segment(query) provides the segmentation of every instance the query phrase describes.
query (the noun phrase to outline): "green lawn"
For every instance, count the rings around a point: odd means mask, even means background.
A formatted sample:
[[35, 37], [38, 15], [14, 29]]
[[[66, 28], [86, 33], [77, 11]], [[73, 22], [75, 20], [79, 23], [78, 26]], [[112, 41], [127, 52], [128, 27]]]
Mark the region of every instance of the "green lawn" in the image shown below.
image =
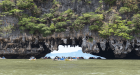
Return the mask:
[[52, 59], [38, 59], [35, 61], [30, 61], [27, 59], [0, 59], [0, 75], [140, 75], [140, 60], [100, 60], [94, 59], [86, 60], [68, 61], [52, 61]]

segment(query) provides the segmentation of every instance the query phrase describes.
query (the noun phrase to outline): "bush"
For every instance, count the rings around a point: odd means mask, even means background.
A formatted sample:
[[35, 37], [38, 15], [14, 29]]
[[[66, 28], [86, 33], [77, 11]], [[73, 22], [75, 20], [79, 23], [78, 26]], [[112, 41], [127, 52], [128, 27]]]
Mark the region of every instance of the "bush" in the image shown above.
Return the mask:
[[57, 28], [62, 27], [68, 24], [65, 22], [57, 22], [55, 25]]
[[109, 36], [113, 34], [114, 35], [121, 36], [126, 39], [132, 39], [133, 37], [128, 34], [130, 33], [134, 30], [131, 26], [130, 28], [130, 24], [132, 24], [131, 21], [126, 22], [128, 21], [126, 20], [122, 20], [121, 17], [116, 14], [111, 18], [113, 19], [111, 24], [110, 22], [109, 24], [105, 23], [102, 28], [99, 32], [101, 36]]
[[135, 26], [135, 30], [133, 30], [137, 33], [139, 33], [140, 29], [139, 31], [140, 25], [140, 14], [133, 14], [135, 15], [131, 18], [133, 19], [132, 22], [134, 28]]
[[64, 32], [66, 30], [63, 28], [58, 28], [60, 29], [55, 29], [55, 32]]
[[15, 15], [16, 15], [21, 12], [23, 12], [23, 10], [15, 9], [13, 9], [9, 12], [12, 13]]
[[8, 11], [14, 8], [15, 7], [15, 3], [9, 0], [5, 0], [1, 2], [0, 5], [3, 9], [4, 11]]
[[[95, 22], [96, 21], [101, 21], [103, 18], [103, 14], [95, 14], [94, 12], [90, 12], [88, 13], [84, 13], [83, 16], [79, 16], [74, 22], [72, 25], [72, 27], [76, 28], [74, 29], [79, 29], [83, 28], [85, 24], [91, 24]], [[96, 30], [97, 29], [98, 31], [98, 26], [94, 25], [92, 25], [90, 29], [92, 30]]]
[[50, 30], [55, 30], [56, 26], [55, 28], [54, 23], [51, 23], [50, 28]]
[[130, 8], [126, 7], [121, 7], [119, 10], [120, 13], [123, 14], [129, 12], [131, 12]]
[[25, 9], [25, 8], [29, 9], [34, 5], [33, 0], [17, 0], [17, 4], [16, 5], [21, 9]]
[[96, 21], [93, 23], [94, 25], [89, 26], [89, 29], [92, 31], [98, 31], [102, 28], [100, 27], [104, 24], [100, 21]]

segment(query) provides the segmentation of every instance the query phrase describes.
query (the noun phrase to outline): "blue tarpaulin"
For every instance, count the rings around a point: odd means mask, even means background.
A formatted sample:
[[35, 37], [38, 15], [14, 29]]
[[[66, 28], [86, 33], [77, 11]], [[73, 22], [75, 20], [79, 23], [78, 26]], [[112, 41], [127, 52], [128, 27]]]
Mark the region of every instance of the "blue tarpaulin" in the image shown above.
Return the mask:
[[65, 60], [65, 58], [61, 58], [60, 60]]

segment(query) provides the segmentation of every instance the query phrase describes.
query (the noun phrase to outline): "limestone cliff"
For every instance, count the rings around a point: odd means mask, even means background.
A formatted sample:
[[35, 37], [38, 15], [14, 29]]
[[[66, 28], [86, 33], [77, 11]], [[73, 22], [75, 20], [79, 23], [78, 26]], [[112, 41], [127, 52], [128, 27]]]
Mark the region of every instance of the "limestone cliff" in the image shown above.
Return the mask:
[[[20, 15], [21, 12], [17, 13], [16, 14], [11, 11], [9, 14], [9, 12], [12, 8], [8, 10], [8, 3], [7, 5], [7, 9], [6, 9], [6, 3], [5, 6], [0, 8], [1, 16], [0, 14], [1, 24], [0, 47], [0, 56], [4, 56], [7, 58], [29, 58], [30, 56], [34, 56], [37, 58], [39, 58], [46, 55], [46, 54], [58, 49], [59, 44], [60, 45], [69, 45], [74, 46], [79, 45], [77, 46], [82, 47], [82, 51], [85, 53], [88, 53], [102, 56], [108, 58], [130, 58], [134, 57], [135, 58], [139, 58], [140, 54], [140, 48], [139, 50], [140, 44], [140, 40], [139, 36], [135, 36], [140, 34], [134, 34], [134, 31], [128, 34], [134, 37], [133, 39], [128, 39], [123, 36], [121, 36], [115, 35], [115, 32], [110, 34], [109, 36], [107, 35], [100, 36], [101, 31], [99, 30], [103, 30], [107, 29], [106, 24], [113, 23], [114, 19], [116, 19], [116, 17], [114, 17], [114, 14], [118, 14], [122, 17], [122, 20], [127, 19], [131, 20], [134, 13], [135, 14], [139, 12], [131, 12], [123, 14], [119, 14], [119, 10], [124, 4], [122, 3], [121, 5], [121, 1], [117, 0], [115, 0], [115, 4], [111, 5], [111, 4], [104, 2], [108, 0], [106, 0], [102, 2], [98, 2], [103, 0], [46, 0], [29, 0], [36, 4], [39, 9], [35, 11], [39, 10], [42, 12], [38, 14], [40, 15], [35, 16], [36, 18], [41, 18], [43, 14], [50, 13], [52, 13], [51, 10], [56, 13], [53, 14], [58, 21], [54, 21], [54, 19], [47, 18], [45, 22], [42, 22], [44, 24], [49, 27], [50, 27], [53, 22], [57, 27], [57, 22], [61, 22], [59, 18], [60, 17], [56, 18], [58, 16], [63, 12], [64, 12], [70, 8], [73, 12], [74, 16], [83, 16], [84, 13], [92, 12], [96, 12], [97, 14], [101, 14], [103, 15], [102, 22], [100, 19], [98, 15], [96, 18], [90, 19], [90, 23], [84, 22], [79, 22], [84, 24], [85, 25], [79, 24], [70, 25], [73, 24], [68, 22], [67, 21], [67, 25], [58, 27], [57, 29], [65, 28], [63, 29], [66, 29], [59, 32], [55, 32], [58, 30], [50, 30], [51, 32], [47, 36], [43, 36], [43, 34], [41, 34], [40, 30], [36, 28], [35, 32], [33, 33], [28, 33], [33, 29], [32, 25], [28, 27], [28, 29], [21, 30], [20, 27], [24, 24], [18, 24], [23, 21], [22, 17], [16, 15]], [[25, 10], [21, 13], [27, 14], [29, 16], [34, 16], [34, 15], [35, 14], [30, 11], [31, 9], [26, 8], [18, 7], [18, 1], [23, 1], [24, 3], [24, 0], [0, 0], [0, 2], [5, 1], [10, 1], [14, 3], [13, 7], [17, 9], [20, 9]], [[93, 22], [96, 20], [100, 20], [99, 22], [101, 22], [105, 24], [101, 26], [102, 28], [103, 29], [92, 30], [90, 29], [91, 23], [95, 24], [97, 24]], [[73, 16], [71, 13], [70, 17], [71, 22], [76, 23], [78, 23], [78, 21], [76, 17], [72, 18]], [[84, 16], [85, 18], [86, 19], [77, 18], [84, 21], [88, 19], [89, 18]], [[37, 20], [38, 21], [34, 23], [41, 23], [41, 21]], [[26, 23], [27, 25], [27, 21], [25, 21], [25, 27], [27, 28]], [[74, 26], [78, 28], [75, 29], [70, 26]], [[68, 15], [68, 14], [62, 16], [62, 18]], [[81, 29], [80, 30], [80, 25], [82, 25]], [[6, 14], [6, 11], [6, 10], [9, 11]], [[125, 28], [119, 28], [122, 30]], [[11, 13], [13, 14], [11, 16], [10, 13]], [[34, 8], [35, 10], [35, 7], [31, 7]], [[119, 31], [117, 34], [120, 33]], [[4, 6], [4, 2], [3, 5]]]

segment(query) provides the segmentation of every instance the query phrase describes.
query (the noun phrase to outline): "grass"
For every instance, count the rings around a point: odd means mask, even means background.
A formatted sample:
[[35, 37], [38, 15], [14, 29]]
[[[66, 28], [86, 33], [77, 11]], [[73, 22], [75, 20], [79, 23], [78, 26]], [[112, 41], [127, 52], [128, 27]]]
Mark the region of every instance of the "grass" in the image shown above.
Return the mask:
[[26, 59], [1, 59], [0, 62], [0, 75], [139, 75], [140, 73], [140, 60], [103, 60], [93, 59], [87, 60], [69, 61], [53, 61], [50, 59], [38, 59], [35, 61], [30, 61]]

